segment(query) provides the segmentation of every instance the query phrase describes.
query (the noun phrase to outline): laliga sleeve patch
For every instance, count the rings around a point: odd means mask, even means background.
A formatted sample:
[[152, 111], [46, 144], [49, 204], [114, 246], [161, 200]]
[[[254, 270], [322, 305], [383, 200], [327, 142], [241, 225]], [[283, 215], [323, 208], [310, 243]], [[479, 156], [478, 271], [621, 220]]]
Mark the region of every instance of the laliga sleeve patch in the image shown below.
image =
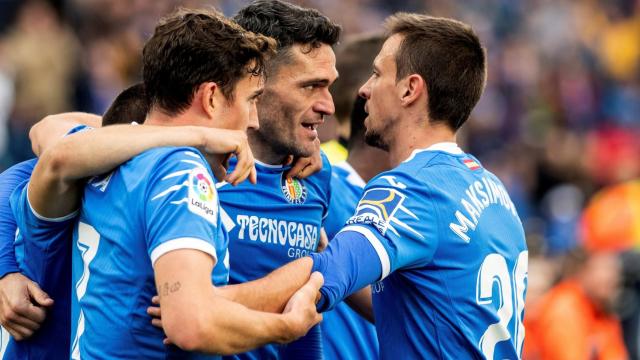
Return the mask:
[[214, 182], [206, 169], [202, 168], [195, 168], [190, 172], [189, 176], [188, 207], [191, 212], [204, 218], [214, 225], [217, 225], [218, 206], [218, 200]]

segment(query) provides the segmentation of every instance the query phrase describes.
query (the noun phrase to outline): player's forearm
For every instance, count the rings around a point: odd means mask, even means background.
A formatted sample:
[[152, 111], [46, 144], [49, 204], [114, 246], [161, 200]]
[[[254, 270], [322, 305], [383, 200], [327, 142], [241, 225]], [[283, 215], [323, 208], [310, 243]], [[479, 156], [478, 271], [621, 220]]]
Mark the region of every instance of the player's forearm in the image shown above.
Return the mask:
[[305, 257], [292, 262], [282, 267], [275, 270], [266, 276], [257, 280], [241, 284], [232, 285], [216, 289], [220, 295], [255, 310], [278, 313], [282, 312], [289, 298], [301, 287], [308, 281], [311, 272], [312, 262], [310, 258]]
[[272, 342], [283, 343], [295, 340], [290, 334], [289, 327], [283, 315], [251, 310], [244, 306], [216, 296], [206, 307], [206, 314], [200, 314], [203, 327], [192, 336], [193, 343], [182, 344], [187, 346], [186, 350], [227, 355], [244, 352]]
[[165, 332], [170, 341], [185, 350], [211, 353], [230, 354], [244, 351], [271, 342], [286, 342], [291, 332], [285, 319], [285, 315], [279, 315], [255, 311], [217, 295], [211, 283], [210, 276], [213, 262], [204, 253], [189, 249], [179, 249], [161, 256], [154, 265], [157, 285], [162, 311], [162, 321]]
[[78, 112], [71, 112], [52, 115], [47, 116], [33, 126], [29, 133], [33, 151], [38, 157], [47, 149], [51, 147], [73, 128], [78, 125], [86, 125], [95, 128], [101, 126], [101, 117], [93, 114]]
[[181, 127], [116, 125], [81, 133], [66, 137], [53, 147], [50, 152], [44, 153], [50, 155], [47, 159], [48, 170], [53, 173], [57, 180], [69, 182], [107, 172], [143, 152], [156, 147], [171, 146], [201, 146], [204, 142], [202, 134], [196, 127], [189, 126]]
[[204, 140], [195, 127], [172, 127], [115, 125], [108, 127], [87, 131], [63, 138], [43, 153], [41, 158], [33, 173], [29, 186], [29, 200], [35, 211], [45, 217], [57, 217], [66, 215], [76, 208], [83, 179], [109, 171], [137, 155], [154, 147], [169, 146], [201, 146]]

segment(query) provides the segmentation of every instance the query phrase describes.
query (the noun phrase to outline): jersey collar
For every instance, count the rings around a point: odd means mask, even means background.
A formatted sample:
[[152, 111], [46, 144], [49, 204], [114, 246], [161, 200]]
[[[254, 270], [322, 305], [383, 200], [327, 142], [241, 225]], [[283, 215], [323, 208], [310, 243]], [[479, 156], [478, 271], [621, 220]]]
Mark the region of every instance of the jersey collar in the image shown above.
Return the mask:
[[366, 187], [366, 183], [350, 164], [346, 161], [341, 162], [335, 165], [335, 166], [344, 170], [348, 172], [347, 181], [348, 181], [353, 184], [362, 188]]
[[427, 148], [423, 149], [415, 149], [407, 159], [402, 162], [407, 162], [411, 160], [419, 153], [427, 151], [441, 151], [456, 155], [464, 154], [463, 152], [458, 146], [455, 142], [442, 142], [431, 145]]
[[254, 159], [255, 164], [259, 165], [266, 168], [273, 169], [280, 169], [284, 168], [284, 165], [280, 164], [268, 164], [260, 161], [256, 159]]

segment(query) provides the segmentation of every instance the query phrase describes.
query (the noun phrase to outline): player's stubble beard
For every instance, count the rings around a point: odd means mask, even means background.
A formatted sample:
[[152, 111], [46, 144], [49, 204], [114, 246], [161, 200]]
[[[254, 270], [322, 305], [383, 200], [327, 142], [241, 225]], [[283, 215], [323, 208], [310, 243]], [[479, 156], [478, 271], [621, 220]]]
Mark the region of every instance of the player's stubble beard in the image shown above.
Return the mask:
[[[375, 147], [387, 152], [389, 151], [389, 145], [388, 141], [384, 138], [383, 134], [390, 134], [392, 126], [392, 121], [390, 120], [388, 121], [382, 121], [383, 125], [381, 129], [376, 129], [370, 124], [367, 127], [367, 121], [365, 121], [365, 128], [366, 128], [364, 136], [365, 138], [365, 142], [367, 145]], [[368, 119], [370, 123], [371, 119]]]
[[300, 124], [295, 120], [295, 110], [289, 105], [281, 101], [280, 96], [272, 91], [265, 89], [258, 103], [258, 116], [260, 125], [258, 130], [248, 130], [248, 136], [263, 144], [272, 151], [271, 157], [285, 157], [289, 155], [296, 157], [307, 157], [312, 155], [312, 151], [307, 151], [304, 147], [297, 144], [296, 140], [295, 131]]

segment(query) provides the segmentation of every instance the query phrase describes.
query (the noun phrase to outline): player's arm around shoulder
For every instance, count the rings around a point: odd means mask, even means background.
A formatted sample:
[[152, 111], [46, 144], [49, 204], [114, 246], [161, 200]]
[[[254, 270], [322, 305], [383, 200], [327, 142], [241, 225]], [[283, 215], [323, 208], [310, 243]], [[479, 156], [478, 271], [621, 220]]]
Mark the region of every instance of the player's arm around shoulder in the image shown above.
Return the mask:
[[179, 127], [115, 125], [108, 127], [87, 131], [62, 138], [49, 149], [45, 150], [33, 173], [28, 192], [31, 205], [36, 212], [46, 217], [58, 217], [67, 215], [76, 209], [81, 194], [80, 188], [85, 178], [110, 171], [124, 162], [143, 152], [156, 147], [171, 146], [184, 146], [197, 147], [206, 154], [235, 154], [238, 158], [238, 164], [234, 172], [225, 176], [228, 182], [235, 184], [248, 178], [255, 183], [256, 175], [253, 158], [245, 135], [238, 131], [190, 126]]
[[255, 311], [217, 295], [211, 283], [210, 276], [215, 260], [206, 253], [191, 249], [181, 249], [164, 254], [155, 263], [154, 267], [162, 314], [162, 325], [169, 341], [185, 350], [222, 354], [233, 354], [246, 351], [271, 342], [285, 343], [292, 341], [305, 334], [310, 328], [322, 319], [315, 309], [315, 300], [322, 281], [321, 275], [315, 274], [306, 285], [293, 295], [283, 314], [277, 314]]

